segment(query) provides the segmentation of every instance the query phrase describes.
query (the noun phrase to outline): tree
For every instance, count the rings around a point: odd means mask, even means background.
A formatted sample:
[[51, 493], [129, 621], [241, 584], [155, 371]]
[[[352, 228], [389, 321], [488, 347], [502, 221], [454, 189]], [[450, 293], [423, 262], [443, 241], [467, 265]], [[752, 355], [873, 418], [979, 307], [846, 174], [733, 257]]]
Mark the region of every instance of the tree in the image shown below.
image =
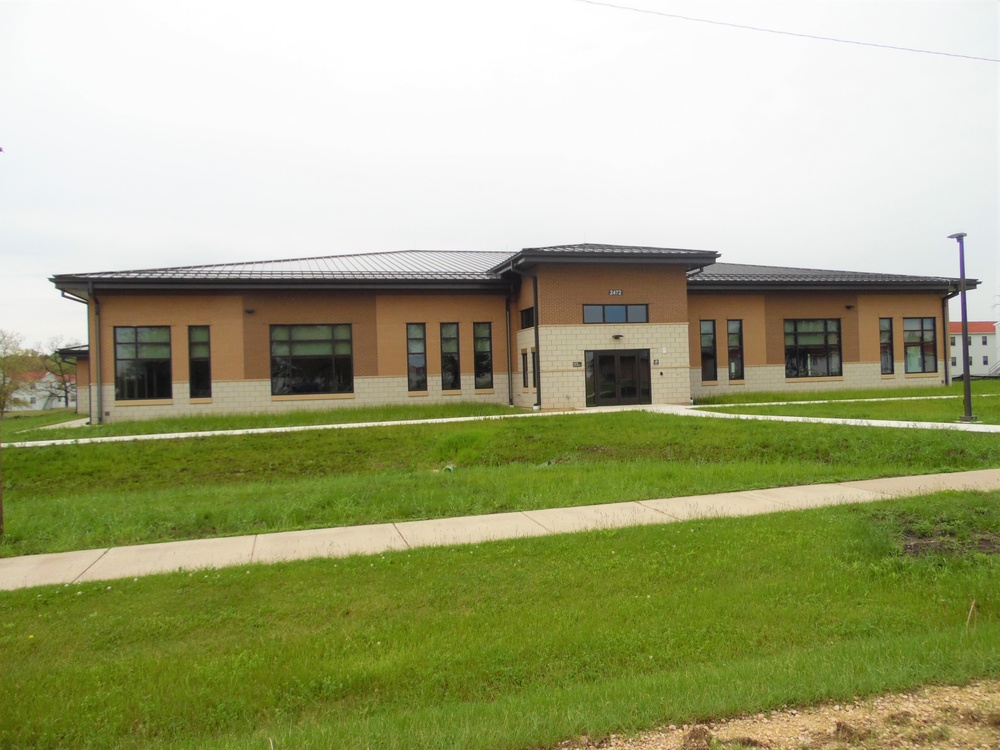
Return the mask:
[[18, 394], [24, 382], [24, 377], [38, 364], [34, 353], [23, 347], [23, 337], [15, 332], [0, 329], [0, 537], [4, 529], [3, 498], [2, 446], [3, 434], [2, 429], [4, 416], [15, 406], [25, 402]]
[[55, 380], [44, 383], [43, 388], [48, 395], [59, 398], [62, 402], [64, 407], [69, 407], [76, 394], [76, 365], [74, 361], [67, 360], [60, 354], [60, 350], [64, 348], [62, 337], [53, 337], [48, 342], [44, 350], [51, 353], [42, 356], [41, 361], [45, 370], [53, 376]]

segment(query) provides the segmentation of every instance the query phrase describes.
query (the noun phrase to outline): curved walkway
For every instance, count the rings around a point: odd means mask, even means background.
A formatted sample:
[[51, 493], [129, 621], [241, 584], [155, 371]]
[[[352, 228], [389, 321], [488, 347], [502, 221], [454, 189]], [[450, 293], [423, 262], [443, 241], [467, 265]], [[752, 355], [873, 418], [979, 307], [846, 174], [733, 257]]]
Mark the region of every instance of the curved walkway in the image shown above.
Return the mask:
[[0, 559], [0, 591], [52, 584], [73, 584], [180, 571], [327, 557], [343, 557], [430, 546], [442, 546], [650, 524], [658, 524], [710, 517], [731, 517], [803, 509], [835, 504], [865, 502], [946, 490], [1000, 491], [1000, 469], [986, 470], [765, 489], [707, 495], [463, 517], [128, 546]]

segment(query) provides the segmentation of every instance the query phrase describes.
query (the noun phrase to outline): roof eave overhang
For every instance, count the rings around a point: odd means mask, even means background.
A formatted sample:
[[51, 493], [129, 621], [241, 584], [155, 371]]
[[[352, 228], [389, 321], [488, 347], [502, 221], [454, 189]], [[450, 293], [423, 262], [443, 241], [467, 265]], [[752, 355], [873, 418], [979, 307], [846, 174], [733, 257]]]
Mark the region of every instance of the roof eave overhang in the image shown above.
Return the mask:
[[491, 273], [501, 274], [519, 269], [532, 267], [542, 264], [563, 264], [586, 265], [612, 263], [616, 265], [683, 265], [686, 271], [692, 271], [713, 264], [720, 257], [720, 253], [709, 251], [700, 252], [696, 255], [679, 256], [675, 254], [665, 253], [626, 254], [619, 252], [610, 252], [562, 253], [522, 251], [513, 257], [490, 269]]
[[[871, 282], [867, 283], [835, 282], [794, 282], [718, 281], [697, 281], [689, 280], [688, 292], [732, 292], [786, 291], [797, 292], [824, 291], [848, 291], [852, 292], [871, 291], [957, 293], [957, 284], [934, 280], [926, 282]], [[966, 288], [970, 290], [978, 286], [979, 280], [967, 280]]]
[[284, 279], [93, 279], [55, 277], [50, 280], [64, 293], [86, 297], [91, 289], [95, 292], [118, 291], [240, 291], [286, 290], [405, 290], [478, 291], [506, 291], [509, 285], [501, 279]]

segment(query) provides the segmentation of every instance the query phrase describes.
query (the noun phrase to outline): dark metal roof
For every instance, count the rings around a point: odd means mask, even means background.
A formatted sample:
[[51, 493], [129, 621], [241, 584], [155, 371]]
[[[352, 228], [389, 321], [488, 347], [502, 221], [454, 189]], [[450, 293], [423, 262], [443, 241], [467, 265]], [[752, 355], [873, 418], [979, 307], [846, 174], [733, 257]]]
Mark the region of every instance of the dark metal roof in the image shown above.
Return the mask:
[[62, 348], [56, 350], [59, 356], [66, 360], [87, 359], [89, 358], [89, 345], [74, 345]]
[[619, 263], [662, 262], [682, 264], [690, 270], [704, 266], [713, 262], [719, 257], [719, 253], [713, 251], [637, 246], [584, 243], [580, 244], [525, 248], [499, 264], [493, 270], [498, 271], [507, 270], [514, 266], [540, 262], [596, 262], [611, 261]]
[[490, 280], [496, 278], [489, 270], [512, 254], [503, 252], [442, 251], [402, 251], [235, 263], [59, 275], [52, 279], [58, 283], [62, 279], [105, 281], [218, 281], [331, 280]]
[[[819, 288], [838, 289], [861, 288], [897, 288], [950, 290], [958, 288], [958, 280], [953, 278], [863, 272], [717, 263], [690, 274], [688, 278], [690, 289], [758, 289]], [[978, 285], [978, 280], [971, 279], [966, 282], [970, 289]]]

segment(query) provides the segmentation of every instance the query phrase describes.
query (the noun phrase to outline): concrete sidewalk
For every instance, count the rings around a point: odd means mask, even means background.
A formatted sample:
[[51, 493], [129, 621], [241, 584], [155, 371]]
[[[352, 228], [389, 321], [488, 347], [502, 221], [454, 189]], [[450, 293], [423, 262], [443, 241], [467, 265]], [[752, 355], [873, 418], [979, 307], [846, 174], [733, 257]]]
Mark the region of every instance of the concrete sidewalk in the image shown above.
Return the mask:
[[173, 542], [0, 559], [0, 591], [44, 585], [108, 580], [179, 571], [316, 558], [371, 554], [419, 547], [451, 545], [715, 517], [732, 517], [923, 494], [943, 490], [1000, 490], [1000, 469], [776, 488], [707, 495], [476, 516]]

